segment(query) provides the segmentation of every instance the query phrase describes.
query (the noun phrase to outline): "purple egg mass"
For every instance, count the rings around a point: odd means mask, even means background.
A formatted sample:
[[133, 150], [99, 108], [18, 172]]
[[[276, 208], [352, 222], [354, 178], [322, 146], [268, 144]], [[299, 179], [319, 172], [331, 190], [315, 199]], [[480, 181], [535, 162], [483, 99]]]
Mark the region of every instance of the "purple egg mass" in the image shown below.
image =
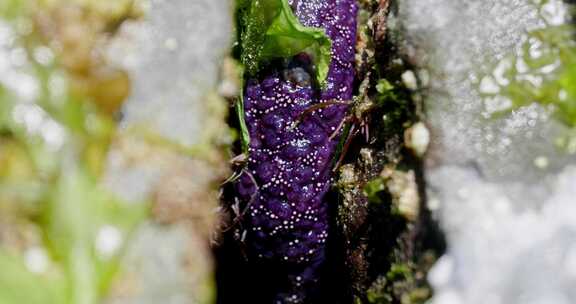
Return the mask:
[[325, 197], [330, 187], [333, 160], [339, 137], [330, 138], [346, 115], [347, 105], [331, 104], [303, 114], [309, 107], [328, 101], [351, 101], [354, 76], [354, 48], [356, 36], [356, 22], [357, 6], [355, 0], [289, 0], [290, 4], [301, 23], [305, 26], [323, 28], [332, 41], [332, 58], [326, 84], [323, 89], [316, 88], [313, 82], [314, 76], [310, 72], [310, 58], [305, 54], [297, 55], [287, 63], [269, 69], [257, 79], [249, 79], [246, 84], [244, 100], [246, 124], [250, 135], [249, 156], [247, 169], [236, 184], [237, 195], [248, 208], [242, 224], [247, 229], [246, 240], [249, 258], [253, 260], [269, 260], [282, 265], [289, 282], [278, 291], [275, 303], [305, 303], [308, 293], [318, 285], [319, 270], [325, 258], [325, 245], [328, 235], [328, 202]]

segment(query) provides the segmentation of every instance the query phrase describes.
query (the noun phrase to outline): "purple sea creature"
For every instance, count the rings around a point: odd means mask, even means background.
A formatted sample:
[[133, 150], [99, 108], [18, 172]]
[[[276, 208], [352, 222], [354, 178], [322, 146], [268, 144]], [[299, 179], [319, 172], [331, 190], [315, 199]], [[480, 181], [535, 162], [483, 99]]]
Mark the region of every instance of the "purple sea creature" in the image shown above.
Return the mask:
[[313, 84], [314, 78], [310, 71], [311, 59], [303, 53], [293, 58], [283, 66], [267, 70], [257, 79], [249, 79], [246, 84], [244, 100], [245, 118], [250, 137], [248, 166], [236, 186], [238, 196], [248, 207], [242, 224], [247, 230], [246, 241], [249, 258], [253, 260], [268, 260], [281, 265], [288, 283], [279, 290], [274, 303], [303, 303], [318, 283], [320, 267], [325, 259], [325, 245], [328, 235], [328, 202], [325, 197], [330, 187], [333, 160], [336, 147], [339, 141], [338, 126], [345, 116], [347, 105], [335, 103], [309, 111], [310, 107], [322, 103], [337, 101], [347, 102], [352, 99], [352, 88], [354, 77], [354, 48], [356, 36], [356, 22], [357, 6], [355, 0], [290, 0], [293, 11], [304, 26], [323, 28], [332, 41], [332, 52], [330, 68], [324, 89], [320, 89]]

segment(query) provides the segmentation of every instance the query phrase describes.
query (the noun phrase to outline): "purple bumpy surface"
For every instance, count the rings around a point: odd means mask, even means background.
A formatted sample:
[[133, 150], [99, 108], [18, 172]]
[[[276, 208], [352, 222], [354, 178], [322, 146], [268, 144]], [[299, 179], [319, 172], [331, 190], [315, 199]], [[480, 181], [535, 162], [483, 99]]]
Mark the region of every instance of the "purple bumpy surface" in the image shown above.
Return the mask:
[[355, 0], [289, 0], [294, 12], [304, 26], [323, 28], [332, 41], [332, 58], [325, 88], [321, 90], [312, 85], [313, 77], [309, 72], [310, 60], [305, 54], [298, 55], [287, 64], [267, 71], [258, 79], [249, 79], [246, 84], [244, 100], [245, 118], [250, 136], [249, 157], [246, 173], [242, 175], [236, 186], [238, 196], [249, 207], [243, 222], [247, 230], [246, 241], [250, 259], [271, 260], [282, 265], [290, 284], [278, 291], [275, 303], [305, 303], [308, 292], [316, 288], [319, 269], [325, 258], [325, 245], [328, 234], [328, 203], [325, 198], [331, 183], [331, 166], [339, 137], [330, 138], [346, 114], [347, 106], [339, 104], [327, 106], [305, 115], [301, 114], [315, 104], [330, 101], [351, 101], [354, 76], [354, 53], [357, 6]]

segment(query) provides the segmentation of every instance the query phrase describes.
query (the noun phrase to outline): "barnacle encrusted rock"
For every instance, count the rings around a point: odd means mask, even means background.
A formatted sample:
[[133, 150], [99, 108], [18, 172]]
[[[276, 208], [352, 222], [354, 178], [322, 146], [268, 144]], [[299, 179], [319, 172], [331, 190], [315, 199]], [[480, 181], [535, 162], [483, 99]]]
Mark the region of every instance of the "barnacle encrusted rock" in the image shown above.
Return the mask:
[[341, 104], [330, 104], [311, 112], [306, 110], [317, 104], [330, 101], [349, 101], [352, 97], [352, 85], [354, 78], [354, 48], [356, 32], [356, 3], [352, 0], [308, 0], [304, 1], [289, 1], [296, 15], [305, 26], [323, 28], [332, 41], [332, 59], [325, 88], [321, 90], [312, 83], [312, 60], [305, 54], [300, 54], [281, 67], [274, 67], [263, 73], [259, 79], [251, 79], [247, 82], [244, 99], [245, 117], [250, 135], [249, 159], [247, 168], [237, 184], [237, 194], [248, 206], [245, 222], [249, 257], [255, 260], [263, 260], [281, 264], [290, 282], [279, 288], [276, 301], [291, 303], [298, 303], [303, 301], [316, 284], [319, 269], [325, 257], [325, 243], [328, 236], [328, 214], [325, 196], [331, 184], [331, 166], [336, 146], [339, 140], [338, 127], [345, 115], [347, 107]]

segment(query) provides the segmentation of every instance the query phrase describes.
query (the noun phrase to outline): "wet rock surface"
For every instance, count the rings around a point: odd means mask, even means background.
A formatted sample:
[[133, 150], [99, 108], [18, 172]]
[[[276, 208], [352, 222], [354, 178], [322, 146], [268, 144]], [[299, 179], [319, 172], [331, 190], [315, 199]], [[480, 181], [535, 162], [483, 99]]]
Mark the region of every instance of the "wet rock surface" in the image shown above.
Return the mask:
[[573, 167], [575, 157], [556, 147], [555, 142], [567, 129], [551, 117], [548, 111], [536, 105], [521, 108], [503, 117], [490, 116], [491, 104], [482, 97], [482, 77], [491, 71], [507, 53], [521, 48], [527, 32], [548, 23], [561, 23], [567, 17], [562, 2], [550, 1], [540, 11], [537, 4], [527, 1], [405, 1], [400, 5], [401, 19], [409, 41], [405, 49], [429, 74], [431, 80], [426, 96], [427, 120], [431, 125], [432, 140], [426, 170], [429, 198], [428, 205], [433, 209], [447, 236], [448, 252], [433, 269], [430, 279], [435, 289], [434, 303], [570, 303], [574, 297], [573, 291], [565, 287], [574, 284], [572, 261], [575, 255], [571, 246], [575, 237], [573, 211], [573, 188], [576, 183]]

